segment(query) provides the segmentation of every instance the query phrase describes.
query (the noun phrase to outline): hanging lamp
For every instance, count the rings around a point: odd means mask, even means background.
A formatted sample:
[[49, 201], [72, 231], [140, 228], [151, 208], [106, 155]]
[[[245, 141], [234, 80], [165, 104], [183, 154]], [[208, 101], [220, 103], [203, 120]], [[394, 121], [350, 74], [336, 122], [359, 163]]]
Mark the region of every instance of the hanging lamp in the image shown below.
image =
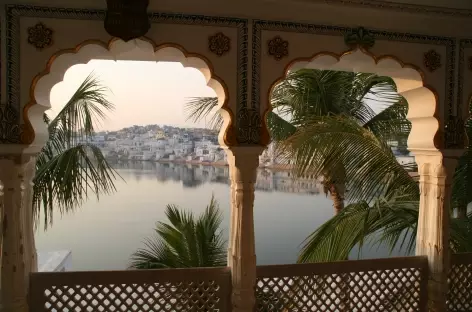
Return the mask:
[[107, 0], [107, 9], [104, 24], [105, 29], [109, 35], [119, 38], [126, 42], [143, 36], [150, 30], [150, 23], [147, 11], [149, 0]]

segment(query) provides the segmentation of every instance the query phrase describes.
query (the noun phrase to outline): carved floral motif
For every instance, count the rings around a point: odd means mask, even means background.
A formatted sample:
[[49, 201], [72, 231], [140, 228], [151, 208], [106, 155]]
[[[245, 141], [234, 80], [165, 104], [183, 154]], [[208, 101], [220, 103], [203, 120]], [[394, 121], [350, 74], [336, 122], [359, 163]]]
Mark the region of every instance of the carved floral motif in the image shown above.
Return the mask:
[[209, 37], [209, 50], [219, 56], [223, 56], [225, 54], [230, 51], [231, 43], [231, 41], [229, 37], [225, 35], [221, 32]]
[[[13, 50], [6, 58], [6, 69], [11, 73], [6, 80], [6, 90], [5, 95], [7, 99], [12, 99], [9, 104], [18, 112], [22, 111], [24, 103], [19, 101], [20, 97], [20, 61], [19, 50], [13, 47], [19, 46], [24, 37], [20, 28], [20, 20], [24, 17], [32, 17], [46, 19], [93, 21], [103, 22], [106, 17], [107, 11], [102, 9], [72, 8], [66, 9], [62, 7], [11, 4], [5, 8], [5, 26], [6, 47]], [[237, 50], [237, 77], [240, 87], [235, 99], [239, 108], [247, 103], [248, 81], [248, 19], [221, 16], [217, 17], [213, 16], [176, 13], [154, 12], [148, 12], [149, 21], [153, 24], [188, 25], [230, 29], [235, 30], [236, 34], [233, 40], [237, 40], [238, 44], [232, 47]], [[27, 114], [22, 114], [15, 122], [15, 135], [8, 135], [8, 140], [2, 141], [0, 143], [24, 143], [29, 141], [34, 131], [31, 125]], [[16, 129], [30, 132], [25, 135], [17, 133]], [[4, 137], [4, 132], [0, 131], [0, 138]], [[21, 120], [25, 123], [23, 128]], [[7, 128], [6, 124], [0, 126]], [[26, 139], [22, 141], [21, 137]]]
[[445, 127], [445, 137], [446, 143], [445, 141], [446, 148], [462, 148], [464, 147], [466, 132], [465, 134], [464, 120], [459, 116], [450, 116], [448, 121]]
[[424, 54], [424, 65], [430, 72], [434, 72], [435, 71], [441, 67], [441, 55], [434, 50], [430, 50]]
[[348, 33], [345, 36], [345, 42], [349, 47], [354, 48], [360, 47], [366, 50], [373, 47], [375, 43], [375, 39], [374, 37], [369, 31], [362, 27], [360, 27], [352, 30]]
[[7, 105], [0, 105], [0, 144], [16, 143], [19, 138], [20, 134], [20, 128], [18, 124], [18, 118], [19, 120], [18, 112], [15, 111], [11, 105], [5, 104]]
[[237, 119], [239, 123], [238, 130], [238, 142], [245, 144], [251, 144], [249, 143], [259, 142], [262, 124], [262, 120], [260, 115], [258, 111], [254, 108], [250, 108], [244, 107], [246, 108], [241, 109], [238, 113]]
[[49, 47], [53, 45], [53, 30], [49, 28], [43, 23], [40, 22], [35, 25], [31, 27], [28, 27], [28, 43], [36, 47], [37, 50], [42, 50]]
[[284, 57], [288, 56], [289, 52], [288, 51], [289, 44], [288, 41], [283, 40], [280, 36], [276, 36], [268, 42], [268, 51], [269, 55], [273, 56], [277, 61], [283, 58]]

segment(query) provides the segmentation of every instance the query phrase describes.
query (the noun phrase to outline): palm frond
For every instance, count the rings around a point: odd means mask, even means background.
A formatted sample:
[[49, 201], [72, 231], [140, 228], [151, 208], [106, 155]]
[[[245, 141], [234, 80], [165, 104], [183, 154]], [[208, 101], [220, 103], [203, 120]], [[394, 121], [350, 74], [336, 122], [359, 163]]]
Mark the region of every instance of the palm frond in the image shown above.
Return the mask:
[[[371, 206], [365, 202], [355, 203], [347, 206], [337, 215], [325, 223], [304, 240], [298, 262], [320, 262], [342, 260], [347, 259], [351, 251], [357, 247], [360, 249], [366, 244], [373, 246], [385, 245], [390, 247], [390, 251], [396, 248], [408, 254], [412, 252], [415, 244], [419, 206], [419, 202], [409, 200], [408, 196], [400, 195], [403, 191], [399, 189], [396, 194], [389, 197], [379, 197]], [[472, 250], [472, 244], [470, 237], [472, 223], [472, 219], [466, 221], [454, 220], [451, 224], [451, 248], [457, 252], [466, 252]]]
[[198, 97], [189, 99], [190, 100], [186, 102], [185, 109], [187, 113], [187, 119], [194, 122], [198, 122], [204, 119], [209, 118], [207, 121], [207, 126], [212, 129], [217, 130], [221, 129], [223, 125], [223, 119], [216, 109], [218, 106], [218, 98], [214, 97]]
[[218, 202], [215, 199], [213, 195], [211, 200], [204, 213], [197, 221], [196, 231], [197, 239], [200, 243], [199, 255], [201, 255], [201, 261], [209, 266], [222, 266], [226, 264], [226, 253], [225, 242], [223, 238], [223, 234], [220, 226], [223, 220], [222, 214], [220, 210]]
[[322, 71], [307, 69], [303, 69], [289, 73], [282, 82], [275, 87], [271, 96], [271, 104], [273, 108], [278, 108], [282, 115], [287, 115], [291, 117], [292, 124], [297, 125], [302, 125], [306, 117], [315, 116], [324, 116], [330, 114], [338, 115], [348, 112], [346, 102], [354, 74], [345, 72], [327, 71]]
[[61, 214], [80, 206], [89, 196], [89, 192], [93, 192], [98, 199], [101, 194], [109, 194], [115, 191], [114, 181], [116, 178], [115, 170], [110, 166], [104, 157], [99, 148], [92, 144], [84, 143], [69, 148], [59, 153], [53, 154], [49, 157], [44, 154], [37, 161], [37, 169], [34, 181], [34, 195], [33, 199], [36, 215], [38, 216], [41, 207], [44, 207], [45, 226], [49, 224], [53, 221], [53, 215], [55, 206]]
[[[452, 190], [452, 209], [467, 209], [468, 204], [472, 202], [472, 118], [469, 118], [465, 125], [466, 132], [469, 139], [469, 145], [466, 150], [463, 156], [459, 160], [453, 181]], [[472, 100], [470, 106], [470, 111], [472, 111]]]
[[396, 88], [392, 79], [388, 77], [381, 77], [371, 74], [331, 71], [324, 71], [309, 69], [302, 69], [288, 74], [285, 80], [275, 87], [271, 99], [271, 103], [274, 108], [278, 108], [283, 114], [291, 116], [293, 124], [302, 126], [305, 119], [315, 116], [342, 115], [350, 116], [356, 119], [359, 123], [364, 124], [373, 118], [376, 114], [370, 106], [374, 103], [385, 108], [399, 101], [400, 97], [396, 92]]
[[[324, 175], [329, 175], [331, 180], [341, 179], [346, 182], [347, 198], [350, 201], [364, 200], [368, 202], [382, 195], [387, 195], [389, 191], [402, 188], [417, 199], [418, 194], [418, 186], [403, 167], [398, 163], [390, 148], [384, 141], [379, 139], [371, 132], [349, 118], [334, 116], [313, 118], [306, 126], [299, 130], [281, 144], [286, 159], [294, 164], [296, 174], [300, 176], [311, 176], [320, 177]], [[337, 176], [338, 172], [342, 172], [342, 177]], [[337, 168], [343, 168], [343, 170], [334, 170]]]
[[99, 81], [91, 74], [84, 81], [56, 117], [52, 120], [45, 114], [44, 119], [48, 125], [49, 139], [37, 158], [33, 205], [35, 216], [39, 216], [40, 209], [44, 206], [45, 226], [52, 222], [53, 206], [57, 205], [60, 212], [72, 210], [78, 207], [88, 198], [89, 192], [93, 192], [98, 198], [102, 194], [108, 194], [115, 191], [114, 179], [119, 176], [107, 162], [99, 148], [89, 143], [89, 139], [95, 132], [95, 128], [106, 116], [105, 112], [113, 109], [114, 105], [107, 100], [105, 94], [106, 88], [102, 87]]
[[144, 243], [144, 247], [137, 250], [131, 257], [131, 261], [130, 268], [139, 269], [158, 269], [171, 268], [178, 267], [179, 264], [176, 258], [174, 253], [168, 248], [168, 246], [158, 239], [146, 239]]
[[155, 231], [157, 236], [144, 242], [144, 247], [136, 251], [131, 257], [131, 267], [139, 269], [159, 268], [207, 267], [222, 266], [226, 266], [226, 249], [222, 234], [220, 227], [222, 220], [222, 215], [217, 202], [212, 195], [210, 203], [203, 214], [197, 218], [190, 212], [185, 211], [174, 205], [168, 205], [166, 209], [166, 213], [169, 223], [161, 222], [157, 223]]
[[400, 138], [407, 138], [411, 130], [411, 124], [406, 117], [408, 110], [408, 105], [405, 99], [401, 97], [401, 99], [374, 116], [363, 125], [367, 129], [369, 129], [376, 136], [386, 141], [391, 140], [397, 140]]
[[271, 139], [277, 142], [285, 140], [296, 132], [296, 127], [292, 124], [273, 112], [269, 112], [266, 119], [268, 128], [271, 136]]

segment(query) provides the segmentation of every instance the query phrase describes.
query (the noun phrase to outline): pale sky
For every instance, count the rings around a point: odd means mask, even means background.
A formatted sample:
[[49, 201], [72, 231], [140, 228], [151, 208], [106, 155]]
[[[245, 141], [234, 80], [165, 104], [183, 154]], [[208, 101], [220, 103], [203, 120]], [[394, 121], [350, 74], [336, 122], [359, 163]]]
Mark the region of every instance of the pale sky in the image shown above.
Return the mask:
[[204, 76], [195, 68], [184, 68], [181, 63], [168, 62], [121, 61], [93, 60], [86, 64], [74, 65], [66, 73], [63, 81], [54, 86], [51, 92], [51, 101], [52, 109], [48, 111], [50, 118], [54, 116], [70, 98], [87, 76], [92, 72], [110, 92], [106, 92], [109, 101], [115, 104], [115, 110], [108, 113], [108, 117], [98, 130], [115, 130], [134, 125], [162, 124], [184, 127], [205, 127], [204, 120], [197, 124], [186, 120], [186, 114], [184, 110], [185, 102], [192, 97], [216, 96], [214, 90], [207, 86]]
[[[185, 109], [185, 104], [191, 97], [201, 97], [216, 96], [214, 90], [207, 86], [203, 74], [195, 68], [184, 68], [181, 63], [173, 62], [118, 61], [100, 60], [93, 60], [86, 64], [76, 65], [67, 70], [63, 81], [55, 85], [51, 91], [51, 101], [52, 109], [47, 112], [50, 117], [54, 117], [70, 98], [87, 76], [91, 73], [98, 78], [104, 87], [108, 88], [107, 97], [109, 101], [115, 104], [115, 110], [107, 113], [108, 118], [100, 125], [95, 126], [97, 130], [116, 130], [135, 125], [147, 125], [151, 124], [168, 125], [183, 127], [206, 127], [205, 119], [195, 123], [187, 119], [187, 113]], [[377, 114], [387, 106], [368, 100], [367, 104], [372, 107]], [[290, 119], [289, 116], [281, 116], [285, 119]]]

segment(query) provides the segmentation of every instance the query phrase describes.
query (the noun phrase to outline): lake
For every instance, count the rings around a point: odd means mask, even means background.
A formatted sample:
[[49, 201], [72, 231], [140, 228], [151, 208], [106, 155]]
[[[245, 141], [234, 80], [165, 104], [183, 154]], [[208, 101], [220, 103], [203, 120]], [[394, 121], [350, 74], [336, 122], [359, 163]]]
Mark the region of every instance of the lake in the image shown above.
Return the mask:
[[[228, 167], [176, 164], [165, 164], [149, 162], [128, 162], [115, 164], [115, 168], [122, 178], [116, 182], [117, 191], [113, 194], [100, 197], [99, 201], [92, 197], [77, 211], [65, 215], [55, 214], [53, 226], [44, 231], [43, 225], [38, 226], [36, 233], [36, 243], [38, 251], [72, 250], [72, 270], [121, 270], [127, 268], [130, 255], [141, 246], [144, 239], [153, 236], [156, 221], [167, 221], [164, 212], [166, 204], [174, 204], [198, 214], [202, 213], [213, 194], [218, 201], [224, 217], [222, 228], [226, 240], [228, 236], [229, 216], [229, 172]], [[332, 202], [325, 196], [320, 185], [310, 180], [293, 180], [288, 172], [259, 169], [254, 208], [257, 264], [267, 264], [286, 264], [295, 263], [300, 246], [304, 239], [318, 227], [333, 216]], [[386, 249], [373, 249], [363, 248], [362, 258], [376, 258], [389, 256]]]

